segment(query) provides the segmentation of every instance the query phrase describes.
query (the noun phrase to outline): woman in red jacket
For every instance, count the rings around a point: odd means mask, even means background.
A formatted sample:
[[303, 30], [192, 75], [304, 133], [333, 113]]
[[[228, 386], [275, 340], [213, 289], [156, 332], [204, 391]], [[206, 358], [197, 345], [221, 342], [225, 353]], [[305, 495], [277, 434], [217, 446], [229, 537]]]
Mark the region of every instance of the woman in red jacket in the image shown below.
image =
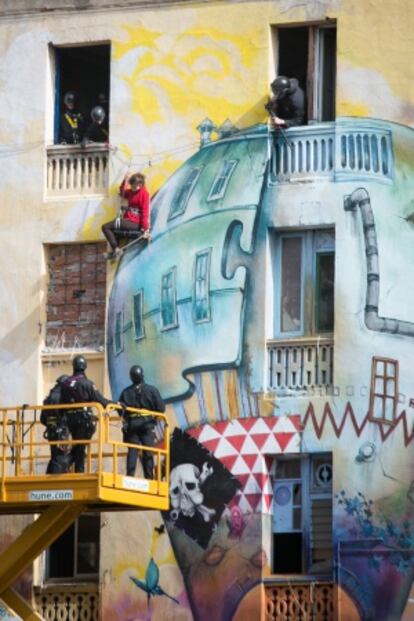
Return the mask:
[[106, 254], [107, 258], [114, 258], [121, 254], [122, 250], [118, 246], [116, 238], [113, 231], [117, 229], [132, 231], [142, 231], [144, 239], [149, 237], [149, 221], [150, 197], [145, 185], [145, 176], [139, 172], [130, 176], [126, 175], [123, 180], [120, 187], [120, 195], [128, 200], [128, 207], [122, 207], [121, 217], [107, 223], [102, 226], [102, 230], [111, 247], [111, 252]]

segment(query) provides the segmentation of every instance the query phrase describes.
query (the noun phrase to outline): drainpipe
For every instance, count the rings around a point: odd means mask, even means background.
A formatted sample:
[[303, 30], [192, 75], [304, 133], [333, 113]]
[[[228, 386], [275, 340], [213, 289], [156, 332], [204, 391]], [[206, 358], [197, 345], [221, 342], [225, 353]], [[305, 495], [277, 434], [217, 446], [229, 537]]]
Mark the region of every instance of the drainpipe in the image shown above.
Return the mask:
[[365, 313], [365, 323], [368, 329], [375, 331], [414, 337], [414, 323], [390, 318], [386, 318], [378, 316], [379, 294], [380, 279], [379, 274], [378, 245], [374, 217], [368, 191], [364, 188], [358, 188], [350, 195], [344, 197], [344, 210], [354, 212], [359, 206], [361, 213], [365, 245], [365, 250], [367, 269], [367, 283]]

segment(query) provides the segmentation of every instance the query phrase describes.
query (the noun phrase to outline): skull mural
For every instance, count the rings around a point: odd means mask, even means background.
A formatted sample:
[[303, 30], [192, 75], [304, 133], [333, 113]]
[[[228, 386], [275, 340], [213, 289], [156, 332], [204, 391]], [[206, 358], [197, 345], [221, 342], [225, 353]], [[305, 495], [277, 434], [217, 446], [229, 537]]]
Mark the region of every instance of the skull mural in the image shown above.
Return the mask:
[[172, 509], [170, 513], [170, 518], [175, 522], [181, 513], [183, 516], [192, 518], [198, 511], [205, 522], [209, 522], [216, 512], [214, 509], [210, 509], [203, 504], [204, 496], [201, 487], [208, 477], [213, 474], [213, 469], [206, 461], [202, 467], [201, 474], [199, 468], [191, 463], [185, 463], [177, 466], [171, 471], [170, 480], [170, 496]]

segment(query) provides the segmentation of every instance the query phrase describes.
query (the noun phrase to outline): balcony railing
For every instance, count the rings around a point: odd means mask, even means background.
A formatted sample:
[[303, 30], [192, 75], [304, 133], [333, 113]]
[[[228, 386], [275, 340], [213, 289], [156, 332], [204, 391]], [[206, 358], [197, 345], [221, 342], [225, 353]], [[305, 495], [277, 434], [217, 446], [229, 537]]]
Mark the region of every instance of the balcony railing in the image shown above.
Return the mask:
[[326, 389], [333, 386], [333, 360], [334, 350], [333, 339], [329, 338], [316, 337], [316, 338], [291, 339], [286, 341], [274, 340], [268, 342], [269, 370], [269, 388], [282, 393], [292, 393], [309, 392], [315, 388], [322, 387]]
[[335, 617], [334, 584], [328, 583], [317, 583], [313, 582], [295, 583], [289, 582], [289, 584], [265, 585], [266, 606], [265, 621], [333, 621]]
[[392, 135], [386, 124], [379, 121], [354, 119], [341, 119], [334, 123], [327, 123], [293, 128], [283, 133], [273, 132], [271, 180], [275, 182], [309, 180], [321, 177], [337, 180], [358, 180], [375, 179], [386, 182], [391, 182], [393, 174], [393, 162]]
[[42, 588], [36, 587], [34, 591], [35, 607], [37, 611], [41, 614], [43, 618], [49, 621], [71, 621], [77, 619], [81, 619], [84, 621], [98, 621], [99, 617], [99, 596], [98, 585], [77, 585], [60, 586], [59, 585]]
[[108, 183], [108, 146], [94, 143], [85, 147], [77, 145], [54, 145], [47, 148], [47, 175], [46, 188], [48, 197], [57, 197], [91, 195], [101, 195], [107, 193]]

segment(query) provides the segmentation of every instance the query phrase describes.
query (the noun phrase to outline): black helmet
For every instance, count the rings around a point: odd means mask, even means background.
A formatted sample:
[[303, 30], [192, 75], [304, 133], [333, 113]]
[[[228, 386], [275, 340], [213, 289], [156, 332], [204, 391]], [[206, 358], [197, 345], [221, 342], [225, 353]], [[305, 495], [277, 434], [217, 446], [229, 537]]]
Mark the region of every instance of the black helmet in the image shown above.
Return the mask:
[[95, 106], [91, 111], [91, 117], [93, 121], [99, 124], [103, 122], [105, 118], [105, 111], [103, 107], [101, 106]]
[[67, 105], [73, 105], [75, 102], [75, 93], [72, 91], [68, 91], [64, 96], [64, 103]]
[[80, 355], [77, 355], [73, 360], [72, 364], [74, 373], [82, 372], [86, 370], [87, 366], [87, 362], [84, 356]]
[[68, 375], [61, 375], [56, 379], [56, 383], [59, 384], [63, 384], [69, 377]]
[[271, 88], [277, 100], [282, 99], [289, 91], [291, 86], [289, 78], [282, 76], [278, 76], [271, 84]]
[[142, 367], [138, 365], [133, 365], [130, 369], [130, 375], [131, 381], [135, 384], [139, 384], [143, 382], [144, 380], [144, 372]]

